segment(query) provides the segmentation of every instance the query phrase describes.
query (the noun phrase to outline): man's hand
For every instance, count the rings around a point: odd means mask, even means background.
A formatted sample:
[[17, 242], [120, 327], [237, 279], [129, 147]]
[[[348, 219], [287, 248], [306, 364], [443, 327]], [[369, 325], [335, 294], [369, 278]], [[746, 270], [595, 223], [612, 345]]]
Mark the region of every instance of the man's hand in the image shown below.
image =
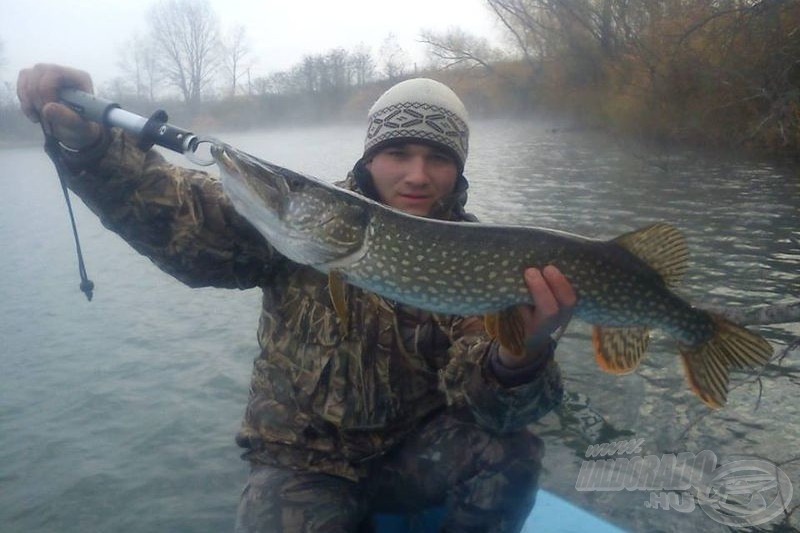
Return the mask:
[[558, 328], [566, 325], [571, 318], [573, 309], [578, 298], [567, 278], [555, 266], [549, 265], [540, 271], [535, 268], [525, 269], [524, 278], [532, 298], [537, 305], [533, 306], [523, 305], [518, 307], [523, 318], [526, 342], [526, 354], [522, 357], [514, 356], [501, 347], [498, 354], [502, 365], [507, 368], [516, 368], [531, 365], [550, 341], [551, 336]]
[[93, 93], [92, 79], [86, 72], [62, 66], [45, 64], [38, 64], [31, 68], [22, 70], [19, 74], [17, 85], [17, 93], [23, 113], [32, 121], [36, 123], [41, 122], [46, 132], [52, 135], [65, 146], [77, 150], [91, 146], [99, 140], [102, 128], [99, 124], [85, 120], [71, 109], [59, 102], [58, 94], [61, 89], [71, 88]]

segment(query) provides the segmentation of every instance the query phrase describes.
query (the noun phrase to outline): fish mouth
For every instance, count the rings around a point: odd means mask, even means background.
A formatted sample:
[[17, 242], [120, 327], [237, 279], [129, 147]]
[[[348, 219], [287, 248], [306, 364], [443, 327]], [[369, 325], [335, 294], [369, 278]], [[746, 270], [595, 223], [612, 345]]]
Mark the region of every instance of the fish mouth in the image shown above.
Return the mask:
[[212, 145], [211, 150], [211, 154], [215, 161], [219, 167], [223, 177], [229, 177], [238, 181], [243, 181], [242, 176], [243, 173], [241, 168], [228, 149], [227, 145], [221, 143]]

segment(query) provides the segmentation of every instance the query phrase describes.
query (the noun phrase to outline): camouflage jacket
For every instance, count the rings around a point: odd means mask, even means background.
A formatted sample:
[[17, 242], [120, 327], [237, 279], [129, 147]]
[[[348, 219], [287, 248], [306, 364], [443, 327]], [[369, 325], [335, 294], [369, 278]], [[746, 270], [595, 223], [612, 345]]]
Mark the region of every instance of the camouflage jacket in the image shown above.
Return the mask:
[[[347, 290], [350, 330], [343, 338], [328, 292], [327, 276], [281, 257], [233, 208], [215, 176], [170, 165], [156, 151], [141, 152], [132, 139], [115, 131], [94, 155], [84, 155], [82, 160], [65, 157], [77, 175], [68, 183], [108, 228], [114, 231], [163, 270], [191, 287], [262, 288], [263, 304], [258, 335], [261, 353], [254, 363], [249, 401], [237, 443], [248, 450], [243, 456], [255, 462], [319, 471], [354, 479], [365, 471], [365, 462], [388, 451], [430, 415], [452, 404], [469, 410], [477, 423], [491, 431], [502, 432], [518, 429], [547, 413], [561, 400], [562, 384], [557, 364], [550, 357], [523, 385], [503, 386], [489, 361], [496, 356], [497, 345], [485, 335], [480, 317], [439, 316], [404, 306], [351, 286]], [[352, 178], [343, 185], [355, 188]]]

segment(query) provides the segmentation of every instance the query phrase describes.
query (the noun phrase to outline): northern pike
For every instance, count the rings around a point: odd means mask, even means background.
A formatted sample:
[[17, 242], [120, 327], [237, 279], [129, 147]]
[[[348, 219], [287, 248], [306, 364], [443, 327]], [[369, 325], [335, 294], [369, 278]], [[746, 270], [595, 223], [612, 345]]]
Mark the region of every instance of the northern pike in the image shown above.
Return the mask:
[[[289, 259], [395, 301], [432, 312], [445, 314], [501, 316], [499, 327], [486, 328], [505, 345], [519, 348], [521, 341], [502, 327], [517, 304], [534, 304], [523, 278], [524, 268], [554, 265], [568, 278], [578, 297], [574, 315], [593, 326], [594, 355], [601, 368], [614, 374], [630, 373], [637, 367], [647, 347], [651, 329], [659, 329], [677, 341], [691, 389], [710, 407], [719, 408], [726, 402], [729, 369], [762, 366], [772, 357], [772, 347], [762, 337], [715, 314], [694, 307], [670, 290], [684, 275], [688, 264], [688, 249], [680, 232], [666, 224], [657, 224], [605, 241], [542, 228], [446, 221], [410, 215], [326, 182], [269, 163], [218, 142], [211, 149], [221, 173], [223, 188], [237, 211], [247, 219], [277, 251]], [[342, 291], [331, 281], [331, 298], [341, 320], [345, 320]]]

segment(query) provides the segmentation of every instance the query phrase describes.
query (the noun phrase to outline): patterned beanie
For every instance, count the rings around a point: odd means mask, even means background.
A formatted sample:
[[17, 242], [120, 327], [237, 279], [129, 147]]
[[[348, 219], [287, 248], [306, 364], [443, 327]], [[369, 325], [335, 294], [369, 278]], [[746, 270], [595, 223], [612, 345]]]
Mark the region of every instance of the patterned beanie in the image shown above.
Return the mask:
[[444, 148], [455, 157], [460, 174], [463, 170], [468, 151], [469, 132], [467, 111], [459, 97], [447, 86], [437, 81], [425, 78], [415, 78], [398, 83], [385, 92], [369, 110], [363, 160], [365, 160], [387, 145], [400, 141], [433, 144]]

